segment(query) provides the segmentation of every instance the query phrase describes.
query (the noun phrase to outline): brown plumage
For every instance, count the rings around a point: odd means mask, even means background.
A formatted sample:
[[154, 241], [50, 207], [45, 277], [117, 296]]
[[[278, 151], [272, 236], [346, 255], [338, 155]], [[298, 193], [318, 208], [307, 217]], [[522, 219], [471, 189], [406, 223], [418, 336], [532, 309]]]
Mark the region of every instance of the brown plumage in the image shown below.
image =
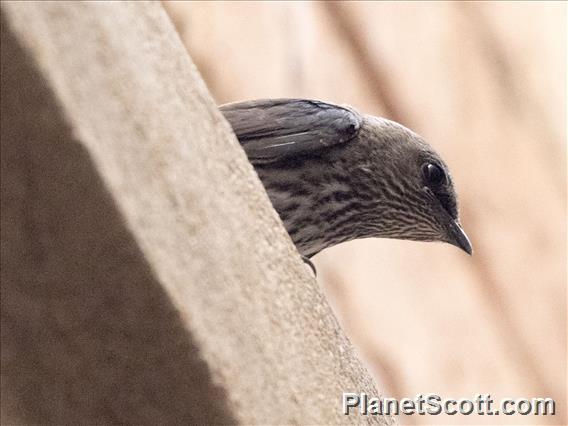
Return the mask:
[[351, 108], [318, 101], [299, 99], [277, 99], [233, 103], [222, 106], [221, 110], [231, 125], [265, 187], [273, 205], [301, 254], [309, 258], [327, 247], [357, 238], [376, 237], [426, 241], [443, 241], [454, 245], [471, 254], [471, 245], [459, 222], [456, 195], [448, 168], [436, 152], [420, 137], [400, 124], [381, 118], [360, 114]]

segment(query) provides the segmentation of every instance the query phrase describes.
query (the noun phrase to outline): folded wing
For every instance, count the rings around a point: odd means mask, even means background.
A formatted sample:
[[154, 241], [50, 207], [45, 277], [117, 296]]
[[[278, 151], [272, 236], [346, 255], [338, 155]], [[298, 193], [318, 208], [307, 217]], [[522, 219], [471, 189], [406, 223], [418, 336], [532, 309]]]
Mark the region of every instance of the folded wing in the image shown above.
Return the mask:
[[328, 147], [347, 142], [357, 136], [363, 118], [355, 111], [349, 108], [323, 102], [303, 99], [272, 99], [250, 101], [227, 104], [220, 107], [221, 111], [232, 127], [251, 162], [262, 163], [272, 162], [317, 152]]

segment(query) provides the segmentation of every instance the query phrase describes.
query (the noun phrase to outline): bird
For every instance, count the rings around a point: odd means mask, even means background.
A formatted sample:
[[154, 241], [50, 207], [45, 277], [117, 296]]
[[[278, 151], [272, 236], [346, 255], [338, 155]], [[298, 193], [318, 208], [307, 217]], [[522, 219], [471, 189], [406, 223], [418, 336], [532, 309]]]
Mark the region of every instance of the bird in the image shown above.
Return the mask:
[[243, 101], [221, 105], [220, 110], [230, 125], [261, 181], [273, 206], [302, 257], [316, 272], [310, 258], [326, 248], [351, 240], [365, 238], [384, 238], [449, 243], [472, 255], [472, 246], [460, 223], [457, 196], [448, 166], [422, 137], [400, 124], [388, 119], [360, 113], [350, 106], [309, 99], [284, 98]]

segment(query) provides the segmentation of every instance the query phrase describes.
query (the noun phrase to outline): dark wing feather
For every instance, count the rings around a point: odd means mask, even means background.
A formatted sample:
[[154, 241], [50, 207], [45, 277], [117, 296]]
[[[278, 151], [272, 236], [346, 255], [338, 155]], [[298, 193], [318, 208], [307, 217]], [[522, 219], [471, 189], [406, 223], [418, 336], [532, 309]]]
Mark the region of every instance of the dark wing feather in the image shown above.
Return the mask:
[[220, 107], [221, 111], [230, 124], [251, 161], [259, 163], [276, 161], [294, 156], [308, 154], [328, 147], [347, 142], [357, 136], [363, 119], [356, 111], [340, 106], [318, 101], [299, 99], [274, 99], [272, 100], [258, 100], [227, 104]]

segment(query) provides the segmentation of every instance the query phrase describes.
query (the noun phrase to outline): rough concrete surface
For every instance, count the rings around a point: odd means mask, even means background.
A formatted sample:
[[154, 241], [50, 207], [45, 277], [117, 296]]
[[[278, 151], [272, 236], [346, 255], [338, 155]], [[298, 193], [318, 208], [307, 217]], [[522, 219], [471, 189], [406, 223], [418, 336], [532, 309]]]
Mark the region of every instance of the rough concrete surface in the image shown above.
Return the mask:
[[218, 423], [275, 424], [392, 423], [393, 418], [342, 416], [340, 399], [343, 391], [366, 392], [376, 397], [377, 390], [340, 328], [319, 288], [300, 259], [271, 206], [253, 170], [208, 93], [159, 3], [2, 2], [1, 192], [2, 424], [139, 424]]

